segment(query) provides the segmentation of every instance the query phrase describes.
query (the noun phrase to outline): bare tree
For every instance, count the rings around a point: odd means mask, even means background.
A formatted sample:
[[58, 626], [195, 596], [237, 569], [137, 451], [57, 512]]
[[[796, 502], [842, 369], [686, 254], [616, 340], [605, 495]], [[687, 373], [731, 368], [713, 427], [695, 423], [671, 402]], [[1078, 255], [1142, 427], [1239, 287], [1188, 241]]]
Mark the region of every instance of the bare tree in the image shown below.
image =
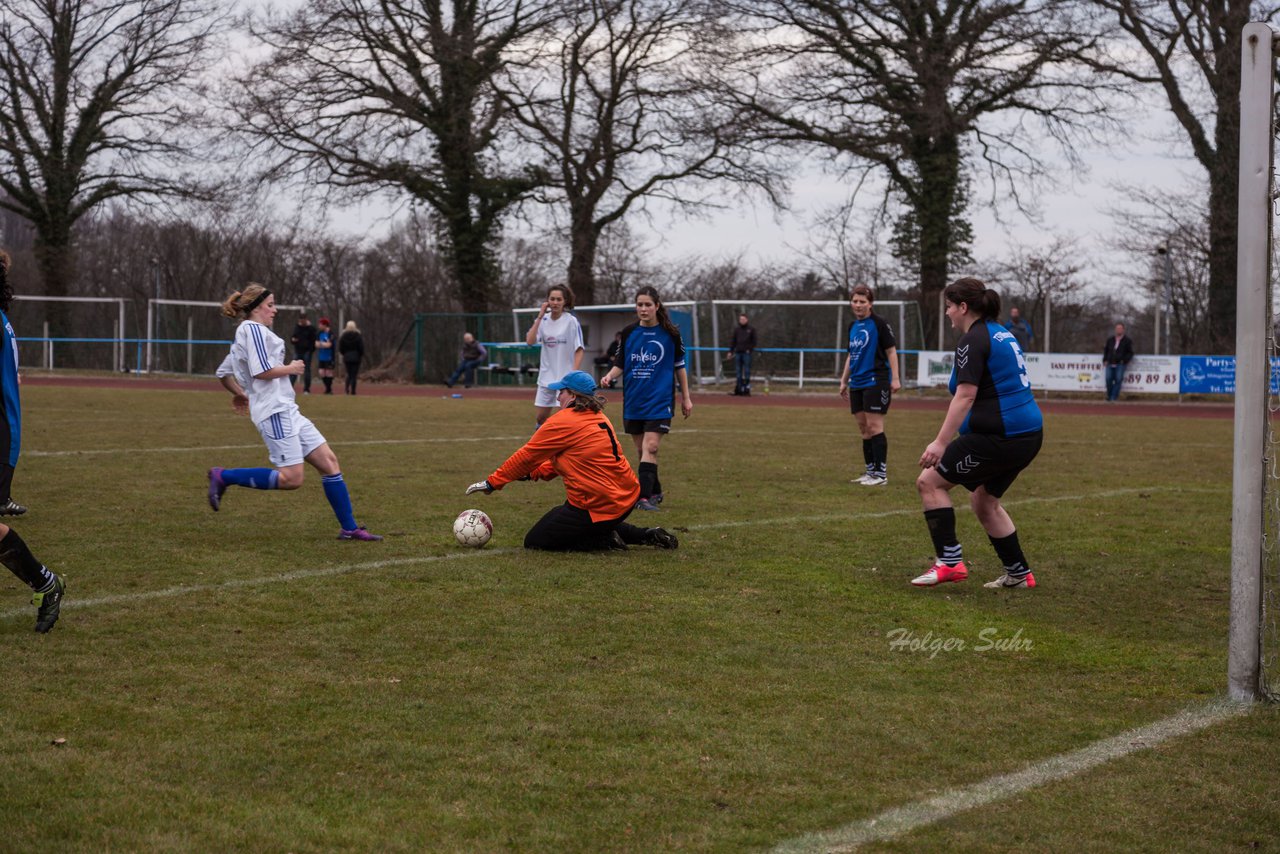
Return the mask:
[[857, 222], [858, 211], [851, 196], [840, 204], [818, 213], [807, 232], [809, 244], [804, 254], [809, 260], [835, 288], [841, 299], [847, 299], [852, 287], [863, 283], [872, 287], [878, 295], [883, 299], [884, 272], [881, 265], [879, 238], [880, 216], [875, 216], [864, 222]]
[[1149, 298], [1153, 323], [1161, 323], [1164, 310], [1169, 312], [1167, 348], [1182, 353], [1211, 352], [1233, 352], [1233, 342], [1226, 339], [1218, 325], [1222, 321], [1213, 312], [1211, 217], [1212, 194], [1204, 184], [1198, 182], [1187, 189], [1173, 191], [1126, 187], [1118, 188], [1117, 195], [1126, 199], [1126, 204], [1112, 212], [1115, 228], [1112, 234], [1112, 243], [1136, 258], [1144, 258], [1146, 262], [1136, 285]]
[[1087, 6], [1066, 0], [1001, 3], [966, 0], [720, 0], [739, 17], [738, 38], [725, 58], [725, 90], [732, 103], [756, 121], [760, 144], [814, 147], [848, 170], [881, 172], [906, 208], [905, 225], [915, 248], [926, 331], [933, 335], [932, 317], [966, 223], [965, 169], [982, 175], [995, 193], [1008, 193], [1021, 208], [1020, 181], [1045, 177], [1048, 171], [1035, 150], [1040, 138], [1058, 141], [1068, 162], [1075, 162], [1070, 143], [1105, 116], [1108, 93], [1116, 90], [1099, 70], [1105, 63], [1103, 44]]
[[510, 78], [508, 100], [528, 139], [544, 153], [554, 186], [567, 205], [570, 248], [568, 282], [581, 303], [592, 303], [595, 296], [595, 255], [603, 231], [649, 200], [659, 199], [687, 209], [723, 204], [709, 195], [712, 186], [728, 182], [760, 188], [775, 202], [774, 177], [765, 166], [734, 147], [735, 116], [723, 105], [715, 104], [705, 80], [703, 40], [709, 30], [706, 4], [681, 0], [585, 0], [572, 12], [564, 34], [546, 42], [542, 57]]
[[192, 134], [199, 118], [188, 108], [200, 102], [199, 78], [207, 68], [220, 20], [216, 3], [201, 0], [7, 0], [0, 9], [0, 191], [0, 205], [30, 221], [35, 231], [35, 254], [47, 295], [67, 295], [74, 276], [74, 228], [86, 214], [111, 200], [193, 196], [206, 192], [180, 170], [191, 164], [196, 144]]
[[1241, 59], [1243, 26], [1251, 20], [1273, 20], [1278, 10], [1274, 3], [1255, 3], [1250, 0], [1180, 0], [1171, 3], [1154, 0], [1092, 0], [1098, 7], [1114, 14], [1119, 25], [1147, 57], [1150, 66], [1131, 65], [1124, 72], [1130, 79], [1158, 84], [1163, 90], [1172, 113], [1185, 134], [1194, 156], [1207, 173], [1209, 264], [1208, 321], [1214, 352], [1234, 352], [1236, 316], [1236, 286]]
[[560, 5], [551, 0], [312, 0], [290, 16], [265, 20], [254, 33], [271, 54], [242, 77], [237, 109], [245, 128], [271, 163], [266, 175], [310, 180], [347, 195], [360, 196], [391, 189], [423, 204], [435, 214], [464, 310], [484, 312], [499, 299], [495, 250], [503, 215], [547, 178], [500, 145], [507, 108], [493, 87], [494, 76], [517, 57], [517, 50], [550, 21]]

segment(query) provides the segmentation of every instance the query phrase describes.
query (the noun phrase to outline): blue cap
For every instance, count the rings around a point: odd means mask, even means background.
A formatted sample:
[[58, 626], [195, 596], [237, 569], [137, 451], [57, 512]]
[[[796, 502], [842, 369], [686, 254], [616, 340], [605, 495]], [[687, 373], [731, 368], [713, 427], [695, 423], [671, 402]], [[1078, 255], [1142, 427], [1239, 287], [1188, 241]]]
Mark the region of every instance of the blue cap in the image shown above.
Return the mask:
[[592, 395], [596, 393], [596, 384], [591, 375], [583, 371], [578, 370], [567, 373], [560, 381], [550, 383], [547, 387], [552, 390], [566, 389], [579, 394]]

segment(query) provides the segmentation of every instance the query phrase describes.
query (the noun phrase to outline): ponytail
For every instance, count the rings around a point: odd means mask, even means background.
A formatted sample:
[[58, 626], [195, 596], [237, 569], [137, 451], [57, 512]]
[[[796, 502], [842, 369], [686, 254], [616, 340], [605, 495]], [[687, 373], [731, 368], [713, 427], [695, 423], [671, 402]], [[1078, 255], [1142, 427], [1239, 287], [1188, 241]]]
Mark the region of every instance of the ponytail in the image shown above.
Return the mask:
[[265, 299], [269, 293], [263, 285], [256, 283], [249, 283], [243, 291], [235, 291], [222, 303], [221, 313], [228, 318], [239, 319], [247, 318], [250, 312]]
[[954, 304], [966, 304], [972, 312], [978, 315], [984, 320], [995, 320], [1000, 316], [1001, 302], [998, 292], [987, 288], [982, 281], [971, 277], [966, 277], [949, 284], [944, 290], [945, 299]]

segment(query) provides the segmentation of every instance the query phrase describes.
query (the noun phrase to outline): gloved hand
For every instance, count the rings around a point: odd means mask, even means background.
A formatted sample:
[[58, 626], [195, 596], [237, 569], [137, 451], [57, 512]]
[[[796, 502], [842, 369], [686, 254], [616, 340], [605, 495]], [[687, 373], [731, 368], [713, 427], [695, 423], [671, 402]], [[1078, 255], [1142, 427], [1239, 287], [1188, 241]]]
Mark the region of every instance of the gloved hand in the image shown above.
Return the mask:
[[494, 489], [489, 483], [487, 479], [471, 484], [466, 490], [464, 494], [469, 495], [476, 492], [482, 491], [486, 494], [492, 493]]

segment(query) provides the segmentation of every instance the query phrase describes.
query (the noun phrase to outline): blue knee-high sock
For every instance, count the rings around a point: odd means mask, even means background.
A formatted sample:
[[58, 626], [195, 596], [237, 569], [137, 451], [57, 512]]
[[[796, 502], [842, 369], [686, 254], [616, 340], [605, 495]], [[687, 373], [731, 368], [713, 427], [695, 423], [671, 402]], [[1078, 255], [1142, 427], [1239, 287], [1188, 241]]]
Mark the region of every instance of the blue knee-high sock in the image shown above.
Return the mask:
[[225, 484], [257, 489], [269, 490], [278, 488], [279, 474], [278, 470], [269, 468], [239, 468], [237, 469], [223, 469], [220, 475], [222, 480]]
[[354, 530], [358, 527], [354, 515], [349, 493], [341, 473], [322, 477], [323, 490], [343, 530], [348, 531]]

